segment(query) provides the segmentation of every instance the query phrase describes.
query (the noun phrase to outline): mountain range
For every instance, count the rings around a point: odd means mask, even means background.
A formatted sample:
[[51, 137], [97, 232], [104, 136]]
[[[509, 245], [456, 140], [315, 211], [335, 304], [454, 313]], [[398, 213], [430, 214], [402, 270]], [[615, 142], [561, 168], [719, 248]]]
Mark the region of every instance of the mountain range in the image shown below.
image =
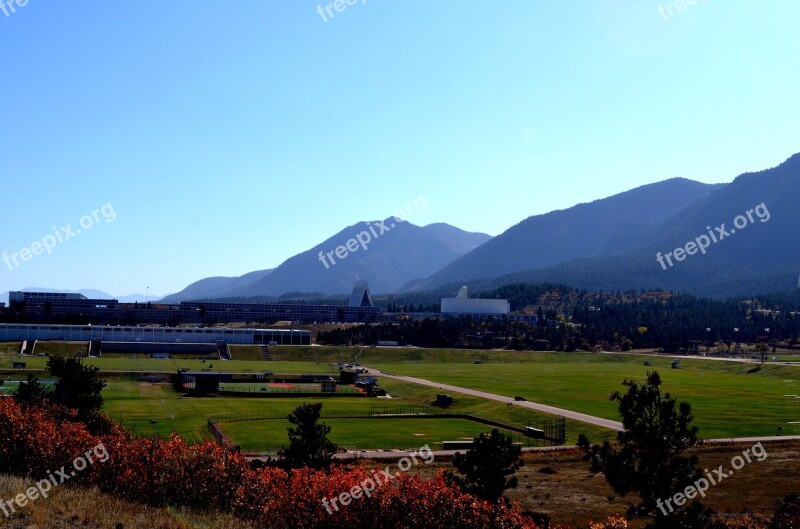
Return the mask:
[[415, 290], [424, 290], [450, 283], [492, 277], [541, 268], [583, 257], [593, 257], [619, 253], [637, 242], [655, 226], [678, 213], [689, 205], [705, 198], [723, 185], [709, 185], [681, 178], [677, 178], [644, 186], [607, 198], [567, 209], [530, 217], [478, 248], [454, 261], [415, 286]]
[[457, 291], [465, 283], [474, 292], [514, 283], [558, 283], [591, 290], [663, 289], [716, 298], [790, 291], [800, 287], [800, 153], [774, 168], [740, 175], [729, 184], [706, 184], [679, 177], [643, 186], [586, 204], [527, 218], [495, 237], [466, 231], [443, 223], [420, 226], [391, 219], [359, 222], [347, 227], [312, 248], [290, 258], [274, 269], [256, 271], [237, 277], [214, 277], [200, 280], [161, 300], [170, 303], [193, 299], [300, 296], [312, 292], [318, 297], [347, 294], [356, 280], [367, 279], [373, 292], [383, 294]]
[[[713, 191], [705, 199], [692, 204], [670, 218], [659, 223], [619, 254], [582, 258], [539, 269], [492, 277], [487, 276], [479, 282], [482, 287], [520, 282], [538, 282], [558, 281], [577, 288], [612, 290], [646, 288], [658, 288], [679, 291], [707, 297], [726, 298], [789, 291], [800, 287], [800, 153], [777, 167], [759, 172], [742, 174], [731, 183]], [[683, 249], [675, 259], [677, 248]], [[668, 261], [665, 257], [667, 253], [673, 254]], [[708, 247], [700, 251], [700, 244]]]
[[367, 279], [373, 292], [392, 292], [404, 289], [408, 285], [418, 282], [459, 257], [473, 250], [491, 238], [488, 234], [467, 232], [446, 224], [432, 224], [422, 227], [390, 218], [383, 221], [365, 221], [349, 226], [311, 249], [290, 258], [273, 270], [266, 270], [232, 278], [223, 277], [204, 279], [190, 285], [180, 292], [166, 297], [162, 302], [173, 303], [190, 299], [197, 299], [263, 296], [279, 296], [288, 292], [314, 292], [329, 295], [349, 292], [356, 280]]

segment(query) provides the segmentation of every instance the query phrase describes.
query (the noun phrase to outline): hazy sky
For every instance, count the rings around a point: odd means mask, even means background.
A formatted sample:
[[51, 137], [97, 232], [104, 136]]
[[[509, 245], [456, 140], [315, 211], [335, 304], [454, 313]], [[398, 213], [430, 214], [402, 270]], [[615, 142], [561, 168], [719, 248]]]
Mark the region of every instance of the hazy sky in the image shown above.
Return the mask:
[[173, 1], [153, 2], [29, 0], [0, 12], [0, 176], [3, 186], [0, 251], [11, 255], [26, 247], [28, 260], [0, 264], [0, 291], [34, 286], [69, 289], [96, 288], [118, 295], [134, 292], [171, 293], [204, 276], [238, 274], [274, 266], [358, 221], [385, 217], [422, 194], [431, 208], [414, 223], [446, 222], [464, 229], [497, 234], [525, 218], [678, 175], [706, 182], [727, 182], [743, 172], [773, 167], [800, 149], [800, 1], [700, 0], [679, 12], [673, 2], [652, 0], [467, 2], [451, 0], [358, 0], [341, 12], [312, 0]]

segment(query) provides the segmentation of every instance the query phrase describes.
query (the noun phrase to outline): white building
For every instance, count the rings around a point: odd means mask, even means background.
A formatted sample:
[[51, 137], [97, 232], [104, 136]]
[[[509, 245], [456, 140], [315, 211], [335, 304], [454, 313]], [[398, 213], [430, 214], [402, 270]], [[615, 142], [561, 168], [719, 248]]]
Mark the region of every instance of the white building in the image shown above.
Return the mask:
[[484, 299], [476, 298], [472, 299], [468, 298], [468, 290], [466, 286], [463, 286], [455, 298], [441, 298], [441, 312], [443, 316], [460, 316], [464, 315], [475, 316], [498, 316], [507, 315], [510, 311], [510, 305], [507, 299]]

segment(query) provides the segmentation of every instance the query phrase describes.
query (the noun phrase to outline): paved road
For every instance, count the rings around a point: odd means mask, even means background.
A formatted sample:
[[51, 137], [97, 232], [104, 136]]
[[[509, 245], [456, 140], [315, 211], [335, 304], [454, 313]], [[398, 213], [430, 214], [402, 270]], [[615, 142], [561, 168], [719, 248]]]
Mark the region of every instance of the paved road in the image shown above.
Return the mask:
[[392, 375], [373, 369], [367, 368], [372, 375], [384, 377], [439, 389], [478, 397], [505, 403], [513, 402], [513, 406], [518, 406], [556, 415], [560, 415], [567, 418], [618, 431], [623, 429], [621, 422], [601, 418], [585, 414], [538, 403], [526, 401], [514, 401], [510, 397], [440, 383], [412, 377]]
[[[761, 364], [760, 360], [755, 359], [722, 357], [714, 355], [703, 356], [699, 355], [664, 354], [664, 353], [635, 351], [621, 352], [601, 351], [597, 353], [586, 353], [589, 354], [624, 355], [629, 355], [647, 357], [669, 358], [676, 359], [692, 359], [714, 361], [733, 362], [753, 364]], [[800, 362], [793, 362], [773, 360], [768, 360], [765, 365], [783, 365], [800, 367]]]
[[790, 441], [796, 441], [800, 440], [800, 436], [758, 436], [756, 437], [724, 438], [710, 439], [701, 440], [701, 444], [717, 444], [740, 443], [750, 443], [767, 442]]

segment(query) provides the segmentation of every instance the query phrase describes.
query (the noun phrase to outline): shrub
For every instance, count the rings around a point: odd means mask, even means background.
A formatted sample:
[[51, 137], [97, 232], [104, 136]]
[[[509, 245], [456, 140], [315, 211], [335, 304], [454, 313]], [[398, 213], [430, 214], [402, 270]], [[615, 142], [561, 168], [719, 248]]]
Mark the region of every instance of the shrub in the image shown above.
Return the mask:
[[133, 438], [117, 426], [112, 426], [107, 434], [93, 436], [81, 422], [74, 422], [76, 411], [52, 406], [25, 409], [10, 399], [2, 399], [0, 407], [0, 471], [29, 476], [41, 476], [65, 466], [68, 472], [73, 460], [102, 443], [108, 454], [108, 460], [88, 466], [68, 482], [97, 486], [101, 492], [117, 494], [128, 500], [157, 506], [188, 507], [209, 511], [230, 511], [264, 529], [289, 527], [330, 529], [354, 526], [388, 529], [400, 527], [423, 527], [427, 529], [537, 529], [531, 519], [521, 514], [517, 507], [481, 501], [447, 483], [442, 473], [428, 480], [402, 475], [374, 491], [370, 497], [363, 497], [329, 514], [321, 500], [338, 497], [374, 474], [361, 467], [349, 469], [334, 466], [329, 472], [305, 468], [288, 471], [274, 467], [252, 468], [241, 454], [229, 452], [212, 443], [189, 446], [175, 435], [166, 440], [155, 438]]

